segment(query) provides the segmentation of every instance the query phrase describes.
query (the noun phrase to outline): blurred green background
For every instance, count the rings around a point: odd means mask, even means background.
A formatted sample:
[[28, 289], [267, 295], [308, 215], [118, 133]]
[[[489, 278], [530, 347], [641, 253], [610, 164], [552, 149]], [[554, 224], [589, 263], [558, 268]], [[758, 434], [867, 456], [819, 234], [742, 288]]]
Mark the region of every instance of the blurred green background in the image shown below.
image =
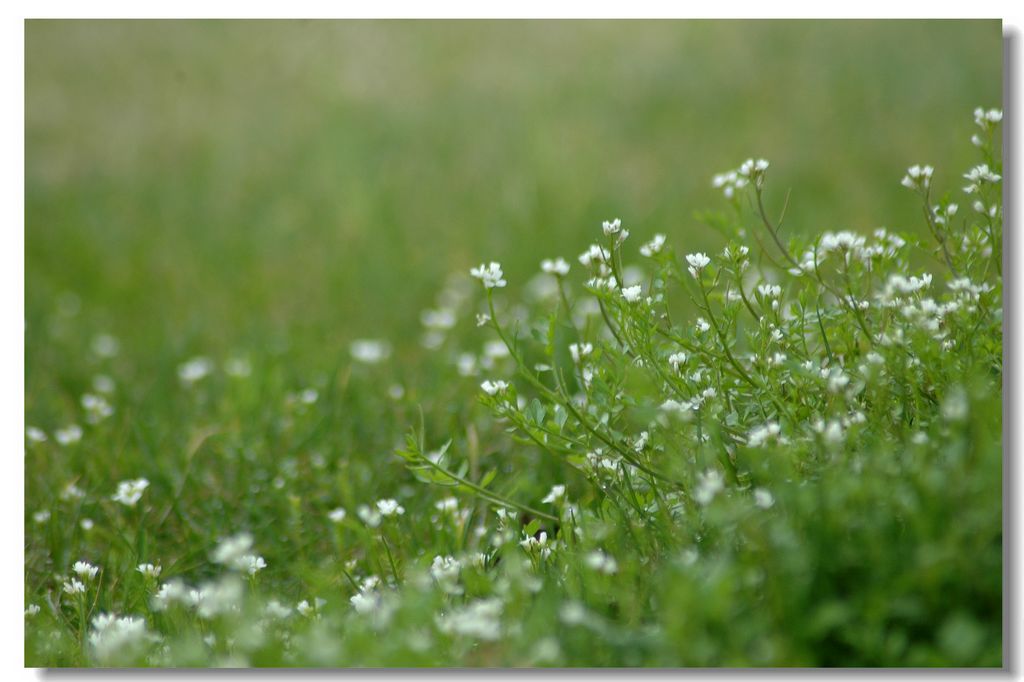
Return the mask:
[[[298, 357], [343, 353], [351, 337], [390, 337], [406, 357], [415, 357], [419, 310], [430, 305], [446, 275], [485, 260], [501, 260], [514, 287], [534, 273], [542, 256], [576, 256], [594, 236], [601, 220], [619, 215], [639, 243], [660, 230], [682, 249], [717, 246], [719, 241], [699, 227], [693, 211], [723, 205], [709, 178], [755, 154], [772, 160], [770, 204], [793, 187], [787, 230], [918, 228], [920, 206], [898, 183], [907, 164], [935, 163], [937, 187], [956, 191], [962, 171], [972, 164], [972, 109], [1001, 103], [1002, 39], [999, 21], [862, 22], [626, 21], [505, 22], [29, 21], [26, 30], [26, 315], [30, 328], [74, 293], [94, 330], [112, 332], [143, 356], [215, 354], [239, 347], [285, 346]], [[30, 377], [41, 360], [30, 342], [26, 351]]]

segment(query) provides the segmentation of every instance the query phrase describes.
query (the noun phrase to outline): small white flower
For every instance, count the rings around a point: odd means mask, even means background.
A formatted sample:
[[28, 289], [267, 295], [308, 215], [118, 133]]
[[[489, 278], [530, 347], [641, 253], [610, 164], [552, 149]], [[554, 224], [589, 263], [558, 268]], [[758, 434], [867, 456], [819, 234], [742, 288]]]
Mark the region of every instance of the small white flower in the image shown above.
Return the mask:
[[666, 242], [666, 236], [663, 234], [656, 234], [650, 241], [640, 247], [639, 251], [642, 256], [651, 257], [661, 252]]
[[82, 594], [86, 592], [86, 588], [83, 582], [73, 578], [63, 583], [63, 591], [69, 595]]
[[189, 360], [178, 367], [178, 376], [181, 382], [187, 385], [191, 385], [206, 377], [212, 372], [214, 365], [210, 359], [205, 357], [199, 356]]
[[491, 318], [489, 314], [476, 313], [476, 326], [481, 327], [485, 325], [490, 322]]
[[780, 435], [781, 430], [780, 425], [776, 422], [769, 422], [750, 431], [747, 438], [747, 445], [750, 447], [761, 447], [771, 439]]
[[575, 363], [579, 364], [582, 359], [590, 355], [594, 349], [591, 343], [574, 343], [569, 345], [570, 354], [574, 362]]
[[77, 574], [81, 578], [85, 580], [90, 580], [96, 576], [99, 570], [99, 568], [85, 561], [76, 561], [72, 568], [73, 572]]
[[29, 441], [37, 443], [45, 442], [47, 439], [47, 434], [42, 430], [33, 426], [26, 426], [26, 436]]
[[92, 519], [88, 518], [83, 518], [80, 522], [80, 526], [82, 530], [88, 532], [94, 527], [94, 523]]
[[65, 427], [58, 429], [54, 432], [55, 439], [60, 446], [67, 446], [77, 443], [81, 440], [83, 433], [82, 428], [76, 424], [72, 424]]
[[617, 563], [614, 558], [599, 550], [595, 550], [585, 555], [584, 560], [585, 564], [591, 569], [603, 574], [610, 575], [617, 572]]
[[702, 317], [698, 317], [695, 325], [698, 332], [703, 333], [707, 332], [711, 327], [709, 323]]
[[387, 517], [404, 514], [405, 510], [396, 500], [390, 498], [386, 498], [377, 501], [376, 504], [377, 509], [381, 515]]
[[459, 508], [458, 498], [452, 497], [447, 497], [438, 501], [434, 505], [435, 509], [444, 514], [454, 514], [458, 512]]
[[470, 272], [473, 277], [481, 280], [486, 289], [506, 287], [507, 282], [503, 278], [503, 273], [500, 264], [496, 262], [492, 262], [488, 265], [482, 264], [477, 268], [472, 268]]
[[37, 604], [31, 603], [25, 608], [25, 617], [31, 617], [36, 615], [40, 612], [40, 608]]
[[706, 506], [711, 503], [715, 496], [724, 489], [724, 480], [721, 474], [716, 470], [709, 470], [705, 472], [697, 475], [697, 485], [694, 495], [694, 499], [702, 506]]
[[72, 482], [67, 484], [60, 494], [60, 499], [66, 501], [85, 498], [85, 492], [78, 487], [74, 482]]
[[681, 366], [685, 364], [687, 360], [687, 354], [681, 351], [672, 354], [669, 356], [668, 361], [674, 371], [678, 372]]
[[630, 303], [634, 303], [640, 300], [642, 296], [642, 289], [641, 285], [632, 285], [634, 286], [624, 287], [621, 292], [624, 299]]
[[356, 339], [350, 343], [350, 353], [355, 361], [365, 364], [377, 364], [387, 359], [390, 355], [391, 350], [390, 345], [386, 341], [374, 339]]
[[602, 221], [602, 230], [605, 235], [609, 236], [620, 233], [621, 227], [621, 220], [617, 218], [611, 221]]
[[347, 511], [343, 508], [339, 507], [329, 511], [327, 515], [330, 521], [336, 524], [343, 522], [347, 515]]
[[148, 480], [144, 478], [123, 481], [118, 484], [117, 492], [110, 498], [115, 501], [130, 507], [134, 507], [149, 484]]
[[356, 510], [356, 512], [360, 519], [370, 528], [375, 528], [379, 526], [382, 520], [382, 517], [380, 513], [366, 505], [359, 505]]
[[689, 265], [688, 270], [695, 279], [699, 277], [699, 273], [710, 263], [710, 259], [705, 253], [700, 252], [686, 255], [686, 260]]
[[507, 382], [499, 380], [494, 381], [486, 380], [481, 383], [481, 389], [490, 396], [494, 396], [500, 393], [504, 393], [508, 389], [509, 385]]
[[253, 576], [259, 571], [266, 567], [267, 565], [263, 557], [257, 555], [247, 554], [239, 557], [232, 563], [233, 567], [250, 575]]
[[552, 487], [551, 490], [546, 497], [542, 499], [542, 503], [556, 503], [564, 498], [566, 490], [566, 485], [558, 484]]
[[211, 560], [215, 563], [226, 565], [233, 565], [249, 553], [253, 543], [253, 538], [251, 534], [243, 532], [222, 540], [216, 548], [211, 556]]
[[756, 506], [762, 509], [770, 509], [774, 504], [774, 497], [769, 490], [762, 488], [758, 488], [753, 491], [753, 494]]
[[541, 262], [541, 268], [543, 272], [562, 277], [566, 276], [570, 270], [570, 266], [568, 262], [560, 257], [555, 259], [546, 259]]
[[143, 563], [138, 565], [136, 570], [145, 577], [150, 578], [158, 578], [162, 570], [162, 566], [149, 563]]

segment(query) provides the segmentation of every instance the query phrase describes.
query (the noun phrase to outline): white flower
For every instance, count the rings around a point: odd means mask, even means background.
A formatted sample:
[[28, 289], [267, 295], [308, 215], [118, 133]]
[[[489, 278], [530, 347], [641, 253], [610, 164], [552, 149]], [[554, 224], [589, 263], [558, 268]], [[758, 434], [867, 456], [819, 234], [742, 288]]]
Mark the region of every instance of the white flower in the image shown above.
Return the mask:
[[771, 299], [778, 298], [781, 294], [781, 288], [779, 285], [765, 284], [761, 284], [757, 286], [757, 293], [764, 298]]
[[104, 614], [100, 614], [93, 619], [92, 624], [93, 628], [89, 635], [88, 640], [93, 653], [101, 665], [111, 665], [115, 662], [130, 661], [141, 653], [144, 647], [156, 639], [146, 628], [144, 619], [132, 616], [120, 617]]
[[698, 317], [695, 325], [698, 332], [702, 333], [706, 332], [710, 329], [710, 325], [703, 317]]
[[85, 492], [78, 487], [75, 483], [72, 482], [67, 484], [60, 494], [60, 499], [66, 501], [77, 499], [81, 499], [85, 497]]
[[476, 313], [476, 326], [481, 327], [485, 325], [490, 322], [491, 318], [489, 314]]
[[834, 368], [829, 374], [828, 381], [828, 389], [830, 392], [837, 393], [847, 386], [850, 380], [848, 376], [842, 372], [842, 370], [838, 368]]
[[687, 362], [687, 354], [681, 351], [672, 354], [669, 356], [668, 361], [674, 371], [678, 372], [681, 366]]
[[115, 501], [130, 507], [134, 507], [149, 484], [148, 480], [144, 478], [123, 481], [118, 484], [117, 492], [110, 498]]
[[553, 486], [547, 496], [541, 500], [544, 503], [556, 503], [565, 497], [566, 485], [558, 484]]
[[481, 280], [485, 288], [489, 289], [497, 287], [498, 288], [505, 287], [507, 283], [503, 278], [503, 273], [500, 264], [496, 262], [492, 262], [488, 265], [482, 264], [477, 268], [471, 268], [471, 275], [476, 278]]
[[548, 545], [548, 536], [546, 532], [540, 531], [539, 537], [527, 536], [519, 543], [529, 553], [538, 552], [543, 559], [550, 555], [551, 549]]
[[372, 528], [375, 528], [380, 525], [382, 518], [380, 513], [366, 505], [358, 505], [356, 512], [360, 519], [368, 526]]
[[178, 367], [178, 376], [181, 382], [188, 385], [193, 384], [202, 379], [211, 373], [214, 367], [213, 363], [210, 359], [200, 356], [189, 360]]
[[87, 413], [86, 421], [91, 424], [97, 423], [113, 414], [114, 410], [112, 406], [103, 398], [97, 395], [91, 394], [84, 394], [81, 398], [81, 404]]
[[750, 431], [747, 438], [747, 445], [750, 447], [759, 447], [767, 443], [769, 439], [779, 436], [781, 430], [780, 425], [776, 422], [769, 422]]
[[543, 272], [563, 277], [567, 275], [570, 270], [570, 264], [562, 258], [560, 257], [553, 260], [551, 259], [546, 259], [541, 262], [541, 268]]
[[63, 591], [70, 595], [83, 594], [87, 591], [83, 582], [73, 578], [63, 583]]
[[284, 619], [291, 615], [292, 611], [290, 607], [284, 605], [275, 599], [271, 599], [266, 604], [264, 608], [265, 615], [274, 619]]
[[42, 430], [33, 426], [26, 426], [26, 436], [29, 441], [39, 443], [47, 441], [47, 434]]
[[374, 339], [356, 339], [350, 343], [350, 353], [355, 361], [365, 364], [377, 364], [387, 359], [390, 355], [391, 350], [390, 345], [386, 341]]
[[603, 233], [608, 236], [619, 233], [621, 229], [621, 220], [617, 218], [611, 221], [602, 221], [602, 227]]
[[404, 514], [405, 510], [396, 500], [390, 498], [386, 498], [377, 501], [376, 504], [377, 509], [382, 516], [389, 517], [395, 515], [400, 515]]
[[314, 599], [312, 604], [306, 600], [302, 600], [297, 604], [296, 609], [301, 615], [306, 616], [314, 615], [318, 609], [322, 608], [327, 602], [323, 599], [318, 597]]
[[379, 607], [380, 601], [380, 597], [375, 591], [362, 591], [350, 597], [350, 602], [358, 614], [368, 614], [373, 612]]
[[697, 485], [694, 495], [694, 499], [702, 506], [706, 506], [713, 500], [716, 495], [724, 489], [724, 481], [721, 474], [716, 470], [709, 470], [703, 473], [697, 475]]
[[591, 569], [604, 574], [609, 575], [613, 574], [617, 572], [617, 561], [612, 557], [599, 550], [595, 550], [585, 555], [584, 560], [585, 564]]
[[347, 515], [347, 511], [343, 508], [339, 507], [329, 511], [327, 515], [330, 521], [337, 524], [343, 522]]
[[190, 603], [190, 589], [183, 583], [179, 580], [175, 579], [167, 583], [162, 584], [153, 598], [152, 603], [154, 610], [159, 611], [165, 610], [175, 601], [185, 604]]
[[663, 234], [655, 234], [653, 238], [648, 242], [640, 247], [639, 251], [642, 256], [651, 257], [661, 252], [666, 241], [666, 236]]
[[40, 608], [37, 604], [31, 603], [26, 607], [24, 614], [27, 617], [31, 617], [36, 615], [40, 612]]
[[698, 253], [688, 254], [685, 258], [689, 265], [688, 270], [695, 279], [699, 277], [699, 273], [710, 263], [710, 259], [705, 253], [699, 252]]
[[966, 392], [959, 386], [953, 389], [950, 393], [943, 401], [941, 407], [941, 413], [944, 418], [950, 421], [963, 421], [967, 416], [969, 407]]
[[641, 285], [635, 285], [628, 287], [624, 287], [622, 290], [622, 296], [628, 303], [634, 303], [640, 300], [642, 295], [642, 289]]
[[163, 568], [159, 565], [155, 565], [151, 563], [143, 563], [138, 565], [136, 570], [145, 577], [152, 578], [158, 578]]
[[588, 267], [592, 265], [603, 265], [610, 261], [611, 255], [607, 249], [595, 244], [590, 246], [587, 251], [583, 252], [577, 259], [583, 265]]
[[76, 561], [72, 568], [73, 572], [77, 574], [81, 578], [85, 580], [90, 580], [96, 576], [99, 570], [99, 568], [85, 561]]
[[574, 362], [578, 364], [584, 358], [590, 355], [594, 349], [591, 343], [574, 343], [569, 345], [570, 353]]
[[456, 322], [455, 312], [446, 308], [441, 308], [434, 310], [425, 310], [421, 312], [420, 319], [423, 326], [429, 329], [442, 330], [452, 329]]
[[40, 524], [47, 522], [51, 517], [51, 513], [48, 509], [43, 509], [38, 511], [33, 514], [33, 519], [35, 523]]
[[443, 590], [451, 594], [461, 593], [461, 589], [457, 584], [461, 568], [460, 562], [451, 556], [441, 556], [439, 555], [434, 557], [430, 570], [430, 574]]
[[438, 619], [438, 626], [444, 633], [461, 635], [481, 640], [494, 641], [501, 638], [501, 626], [500, 617], [503, 606], [499, 598], [489, 598], [476, 600], [463, 607], [454, 609], [444, 616]]
[[459, 503], [457, 498], [453, 497], [447, 497], [438, 501], [434, 505], [435, 509], [444, 514], [456, 514], [459, 510]]
[[237, 558], [232, 564], [235, 569], [245, 572], [252, 576], [267, 566], [264, 557], [250, 554], [246, 554]]
[[81, 440], [83, 433], [82, 428], [76, 424], [72, 424], [65, 427], [58, 429], [54, 432], [55, 439], [59, 445], [64, 446], [75, 444]]
[[755, 505], [762, 509], [770, 509], [774, 504], [774, 497], [769, 490], [762, 488], [758, 488], [753, 491]]
[[211, 556], [211, 560], [215, 563], [226, 565], [234, 565], [247, 555], [252, 547], [253, 541], [252, 535], [246, 532], [242, 532], [221, 541]]
[[94, 523], [92, 519], [88, 518], [83, 518], [80, 522], [80, 526], [84, 531], [88, 532], [94, 527]]
[[910, 167], [901, 182], [902, 185], [911, 189], [926, 189], [930, 186], [930, 182], [934, 169], [929, 165], [922, 166], [915, 165]]
[[481, 389], [490, 396], [494, 396], [500, 393], [504, 393], [508, 389], [509, 385], [507, 382], [499, 380], [494, 381], [486, 380], [481, 383]]

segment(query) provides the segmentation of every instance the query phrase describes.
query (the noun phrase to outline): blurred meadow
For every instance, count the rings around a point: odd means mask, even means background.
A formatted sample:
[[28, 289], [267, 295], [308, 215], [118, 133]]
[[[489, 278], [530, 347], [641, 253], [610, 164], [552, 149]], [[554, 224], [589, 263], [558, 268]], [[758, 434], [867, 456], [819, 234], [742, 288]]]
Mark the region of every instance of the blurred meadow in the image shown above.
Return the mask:
[[[45, 319], [62, 293], [74, 293], [91, 322], [149, 356], [224, 351], [240, 345], [288, 348], [299, 365], [344, 349], [351, 337], [386, 336], [415, 358], [418, 318], [448, 274], [500, 254], [506, 269], [517, 280], [536, 270], [539, 252], [577, 253], [600, 220], [616, 215], [647, 234], [661, 231], [697, 250], [719, 244], [694, 218], [694, 212], [721, 204], [709, 177], [752, 155], [772, 159], [777, 210], [785, 188], [793, 188], [786, 228], [797, 233], [830, 229], [921, 229], [919, 209], [897, 183], [909, 160], [943, 159], [959, 169], [971, 159], [969, 111], [1001, 101], [1001, 39], [999, 22], [756, 22], [728, 21], [404, 22], [144, 22], [28, 22], [26, 40], [26, 298], [30, 328]], [[29, 390], [51, 365], [39, 344], [28, 343]]]
[[[456, 272], [467, 285], [471, 266], [499, 259], [511, 286], [497, 294], [518, 299], [543, 258], [575, 258], [614, 216], [634, 234], [628, 252], [662, 232], [679, 253], [721, 253], [725, 242], [698, 214], [725, 205], [711, 178], [750, 157], [771, 159], [768, 212], [778, 216], [790, 188], [784, 238], [844, 230], [866, 235], [883, 225], [902, 234], [928, 235], [920, 201], [899, 182], [911, 163], [934, 164], [938, 191], [958, 192], [979, 151], [970, 144], [974, 108], [1001, 106], [1003, 38], [999, 21], [27, 21], [25, 120], [26, 601], [43, 609], [25, 639], [28, 665], [90, 665], [85, 609], [61, 583], [76, 560], [98, 561], [108, 582], [89, 594], [93, 612], [142, 614], [163, 633], [186, 631], [175, 618], [150, 609], [157, 582], [143, 584], [138, 564], [162, 563], [162, 579], [212, 580], [211, 552], [234, 533], [250, 532], [265, 563], [257, 586], [294, 603], [323, 595], [341, 623], [363, 594], [341, 566], [397, 587], [407, 569], [477, 546], [468, 525], [451, 535], [432, 514], [443, 509], [394, 452], [421, 422], [431, 449], [451, 437], [475, 481], [487, 467], [501, 473], [492, 487], [535, 506], [563, 482], [586, 509], [606, 512], [605, 491], [567, 464], [512, 438], [479, 400], [481, 379], [513, 376], [509, 355], [458, 304], [459, 322], [440, 353], [424, 345], [422, 316]], [[638, 554], [620, 523], [606, 535], [620, 562], [570, 588], [549, 579], [545, 599], [506, 599], [508, 620], [523, 623], [519, 644], [418, 649], [419, 629], [400, 642], [353, 626], [334, 650], [310, 636], [301, 656], [253, 647], [241, 662], [217, 648], [234, 636], [227, 625], [207, 652], [199, 639], [147, 664], [481, 665], [891, 665], [996, 664], [1000, 655], [999, 433], [1000, 338], [992, 317], [988, 333], [955, 369], [924, 353], [927, 382], [893, 371], [895, 390], [863, 409], [882, 434], [821, 477], [848, 492], [820, 496], [776, 471], [776, 498], [757, 498], [783, 553], [767, 576], [788, 592], [767, 607], [731, 596], [762, 564], [756, 552], [712, 563], [692, 582], [663, 556], [689, 555], [681, 525], [652, 540], [651, 560]], [[912, 447], [948, 442], [936, 395], [913, 392], [982, 385], [974, 414], [992, 436], [920, 465]], [[583, 594], [608, 618], [608, 646], [574, 634], [551, 646], [558, 598]], [[414, 589], [399, 620], [429, 629], [451, 594]], [[906, 512], [887, 514], [860, 473], [861, 458], [885, 460], [871, 473], [907, 494], [883, 495]], [[358, 339], [385, 339], [394, 351], [380, 364], [353, 361], [350, 343]], [[393, 497], [409, 511], [376, 527], [356, 508]], [[934, 472], [962, 463], [974, 482], [952, 492]], [[144, 477], [150, 486], [130, 503], [110, 499], [119, 482]], [[456, 351], [484, 348], [471, 359], [492, 372], [453, 370]], [[510, 553], [538, 531], [524, 520], [502, 547]], [[721, 611], [691, 623], [664, 603]], [[645, 650], [646, 627], [660, 618], [668, 634]], [[948, 514], [982, 500], [953, 532]], [[890, 399], [907, 401], [903, 422], [885, 413]], [[803, 630], [789, 625], [821, 604], [823, 610]], [[822, 416], [844, 411], [823, 388]], [[776, 557], [755, 526], [749, 546]], [[730, 427], [749, 429], [761, 415], [742, 413]], [[704, 637], [680, 660], [675, 642]], [[715, 635], [749, 623], [749, 638]], [[462, 511], [480, 514], [485, 505], [461, 498]], [[964, 607], [938, 624], [946, 602]], [[518, 580], [507, 552], [500, 569]], [[849, 368], [864, 349], [853, 339]], [[747, 503], [739, 485], [729, 504]]]

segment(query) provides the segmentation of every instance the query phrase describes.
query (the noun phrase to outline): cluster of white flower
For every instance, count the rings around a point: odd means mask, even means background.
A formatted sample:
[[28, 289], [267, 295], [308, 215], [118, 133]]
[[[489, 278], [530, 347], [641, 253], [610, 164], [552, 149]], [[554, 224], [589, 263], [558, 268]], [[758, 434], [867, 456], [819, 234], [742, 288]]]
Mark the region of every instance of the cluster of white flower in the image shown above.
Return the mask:
[[99, 614], [93, 618], [91, 630], [88, 637], [88, 641], [94, 655], [101, 664], [109, 665], [122, 661], [127, 662], [133, 660], [144, 647], [158, 639], [146, 627], [145, 621], [142, 617], [128, 616], [120, 617], [110, 614]]
[[658, 233], [651, 240], [640, 247], [639, 252], [643, 257], [653, 257], [661, 252], [666, 242], [666, 235]]
[[488, 396], [494, 396], [506, 392], [510, 386], [507, 382], [500, 380], [490, 381], [492, 380], [486, 380], [481, 383], [481, 388]]
[[546, 259], [541, 262], [541, 268], [544, 273], [551, 274], [561, 277], [566, 276], [570, 270], [570, 264], [564, 259], [560, 257], [555, 259]]
[[927, 165], [922, 166], [915, 164], [908, 169], [906, 174], [900, 182], [903, 186], [913, 190], [924, 191], [929, 189], [931, 180], [934, 170], [933, 166]]
[[621, 245], [629, 235], [629, 231], [621, 227], [621, 220], [617, 218], [611, 221], [603, 221], [602, 228], [604, 235], [615, 238], [615, 246]]
[[471, 275], [481, 281], [486, 289], [498, 288], [505, 287], [507, 283], [503, 276], [502, 268], [498, 262], [492, 262], [489, 264], [481, 264], [479, 267], [470, 269]]
[[143, 477], [138, 479], [122, 481], [118, 485], [117, 490], [111, 499], [126, 506], [134, 507], [141, 497], [143, 493], [149, 486], [149, 481]]

